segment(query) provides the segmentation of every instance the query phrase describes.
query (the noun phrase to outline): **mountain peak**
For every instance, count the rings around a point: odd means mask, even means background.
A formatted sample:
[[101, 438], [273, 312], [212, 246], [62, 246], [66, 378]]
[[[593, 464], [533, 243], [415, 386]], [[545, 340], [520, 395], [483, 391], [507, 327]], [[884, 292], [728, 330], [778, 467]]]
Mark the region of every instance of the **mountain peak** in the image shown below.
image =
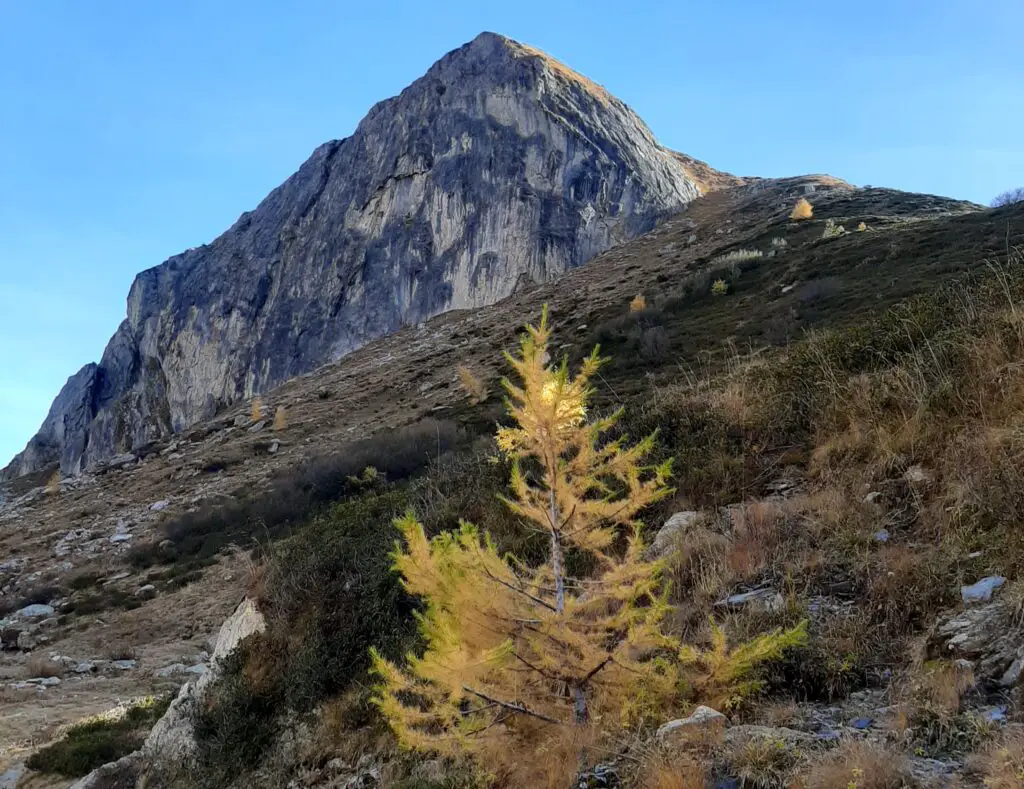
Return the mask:
[[538, 49], [486, 31], [440, 59], [398, 95], [375, 105], [350, 137], [320, 146], [296, 173], [212, 243], [189, 250], [139, 275], [129, 291], [127, 316], [98, 363], [75, 376], [55, 402], [42, 429], [2, 475], [17, 476], [58, 462], [65, 473], [77, 473], [94, 461], [136, 450], [171, 432], [180, 431], [223, 408], [343, 356], [371, 340], [449, 310], [484, 307], [512, 294], [519, 283], [548, 281], [639, 234], [701, 194], [710, 179], [697, 174], [692, 162], [660, 146], [640, 117], [603, 88]]

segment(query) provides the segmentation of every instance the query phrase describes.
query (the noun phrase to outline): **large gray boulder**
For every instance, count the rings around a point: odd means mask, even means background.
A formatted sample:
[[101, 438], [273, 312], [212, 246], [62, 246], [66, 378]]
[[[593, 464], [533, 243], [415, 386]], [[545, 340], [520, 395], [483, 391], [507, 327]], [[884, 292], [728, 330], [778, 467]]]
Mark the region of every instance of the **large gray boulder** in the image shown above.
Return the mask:
[[218, 407], [269, 389], [404, 326], [453, 309], [481, 307], [511, 294], [519, 283], [550, 279], [641, 233], [700, 194], [699, 178], [715, 171], [661, 147], [641, 119], [607, 91], [540, 52], [500, 36], [486, 32], [443, 58], [398, 96], [375, 105], [350, 137], [323, 144], [298, 171], [212, 243], [194, 248], [138, 275], [128, 295], [127, 315], [97, 364], [83, 369], [60, 394], [39, 434], [3, 473], [8, 479], [57, 461], [68, 474], [209, 417]]

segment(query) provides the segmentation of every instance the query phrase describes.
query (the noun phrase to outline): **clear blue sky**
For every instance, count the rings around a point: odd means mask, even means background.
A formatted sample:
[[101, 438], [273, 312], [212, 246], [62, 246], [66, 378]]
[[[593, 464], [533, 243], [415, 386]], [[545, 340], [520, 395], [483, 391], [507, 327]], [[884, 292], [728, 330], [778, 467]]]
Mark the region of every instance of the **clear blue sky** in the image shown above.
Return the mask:
[[555, 0], [396, 2], [180, 0], [164, 3], [103, 0], [0, 0], [0, 467], [33, 435], [62, 383], [83, 364], [97, 359], [122, 317], [132, 276], [182, 250], [211, 240], [297, 168], [318, 143], [348, 135], [373, 102], [396, 93], [446, 52], [488, 29], [537, 46], [601, 83], [639, 112], [663, 143], [734, 173], [776, 176], [825, 171], [853, 182], [937, 193], [986, 202], [999, 191], [1024, 184], [1024, 3], [1019, 0], [867, 0], [859, 4], [758, 0], [562, 2]]

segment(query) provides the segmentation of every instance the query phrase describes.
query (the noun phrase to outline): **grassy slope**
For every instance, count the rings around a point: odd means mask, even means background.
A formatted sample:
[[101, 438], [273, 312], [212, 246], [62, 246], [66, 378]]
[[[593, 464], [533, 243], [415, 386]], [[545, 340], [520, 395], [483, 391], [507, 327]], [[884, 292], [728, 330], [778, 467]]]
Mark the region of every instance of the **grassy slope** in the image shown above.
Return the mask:
[[[1023, 210], [921, 219], [925, 205], [903, 204], [909, 197], [879, 190], [822, 200], [816, 211], [852, 227], [864, 220], [869, 230], [823, 240], [821, 220], [795, 224], [766, 211], [734, 246], [770, 251], [772, 238], [786, 237], [787, 251], [730, 269], [703, 258], [681, 268], [662, 265], [642, 287], [650, 308], [634, 315], [619, 306], [588, 313], [586, 304], [559, 311], [574, 357], [598, 339], [614, 360], [604, 372], [603, 403], [626, 403], [630, 433], [661, 429], [660, 452], [677, 457], [679, 495], [647, 518], [655, 525], [673, 508], [732, 504], [762, 497], [772, 480], [783, 474], [800, 481], [802, 493], [784, 503], [743, 506], [733, 520], [695, 533], [675, 571], [678, 633], [695, 641], [707, 637], [700, 623], [714, 601], [727, 590], [768, 582], [789, 588], [787, 609], [776, 616], [735, 615], [726, 624], [735, 639], [802, 616], [811, 597], [835, 597], [856, 602], [855, 616], [817, 624], [808, 650], [769, 674], [770, 701], [838, 698], [879, 681], [886, 671], [912, 672], [909, 639], [925, 631], [939, 610], [953, 601], [959, 580], [996, 569], [1014, 578], [1020, 561], [999, 512], [971, 511], [975, 520], [946, 530], [936, 519], [956, 483], [960, 491], [967, 482], [950, 471], [963, 462], [963, 434], [988, 416], [963, 404], [998, 401], [1001, 390], [956, 390], [959, 382], [992, 384], [992, 374], [1022, 359], [1012, 341], [1012, 315], [990, 293], [977, 309], [987, 320], [965, 321], [961, 303], [943, 296], [933, 308], [901, 313], [889, 324], [803, 341], [785, 356], [764, 361], [738, 356], [734, 348], [787, 343], [813, 326], [858, 327], [881, 309], [974, 267], [997, 253], [1024, 223]], [[339, 569], [351, 560], [354, 543], [316, 541], [312, 566], [272, 559], [265, 589], [293, 589], [287, 601], [262, 594], [273, 624], [264, 649], [238, 665], [242, 697], [224, 697], [207, 724], [247, 727], [255, 714], [264, 727], [284, 707], [310, 710], [308, 687], [324, 689], [343, 709], [342, 729], [363, 731], [374, 725], [358, 693], [364, 667], [357, 659], [339, 680], [334, 651], [298, 648], [348, 606], [374, 606], [363, 585], [352, 586]], [[486, 446], [469, 447], [474, 435], [487, 433], [501, 411], [494, 396], [481, 406], [460, 405], [449, 413], [453, 452], [424, 469], [416, 463], [365, 491], [354, 481], [320, 496], [315, 482], [291, 480], [311, 495], [291, 496], [285, 479], [271, 498], [257, 496], [230, 535], [238, 540], [288, 500], [287, 534], [298, 524], [300, 533], [271, 556], [285, 556], [325, 527], [355, 535], [367, 524], [360, 513], [384, 494], [389, 513], [412, 503], [434, 530], [451, 527], [461, 515], [488, 526], [505, 546], [527, 556], [536, 549], [493, 498], [503, 487], [507, 470], [485, 462]], [[157, 564], [217, 550], [219, 530], [195, 518], [167, 529], [176, 547]], [[1003, 501], [1019, 482], [1011, 465], [990, 476], [982, 463], [971, 481], [1001, 512], [1016, 516], [1015, 499]], [[232, 751], [232, 739], [210, 736], [211, 758], [230, 769], [263, 755], [260, 750]], [[371, 440], [338, 472], [353, 473], [365, 463], [385, 467], [394, 442], [374, 448]], [[902, 475], [914, 463], [931, 466], [942, 483], [923, 492], [908, 486]], [[860, 504], [865, 485], [884, 490], [883, 510], [866, 512]], [[994, 366], [974, 369], [956, 352], [967, 343]], [[989, 336], [988, 315], [1009, 316], [1005, 336]], [[966, 565], [963, 559], [977, 543], [1000, 549]], [[870, 540], [881, 524], [899, 538], [881, 547]], [[712, 297], [709, 284], [720, 276], [731, 285], [727, 296]], [[288, 585], [297, 569], [329, 582]], [[931, 385], [955, 391], [946, 402], [932, 402]], [[379, 570], [386, 540], [365, 556]], [[1000, 409], [1000, 426], [1012, 432], [1014, 412]], [[380, 638], [365, 628], [351, 634], [353, 643]], [[339, 496], [349, 503], [323, 512], [323, 501]], [[986, 458], [1015, 457], [1013, 443]], [[751, 705], [743, 714], [757, 720], [762, 705]], [[937, 421], [949, 428], [935, 431], [922, 427]], [[1004, 480], [995, 491], [984, 487], [994, 479]], [[322, 512], [309, 520], [302, 510]], [[581, 313], [589, 328], [579, 331]]]

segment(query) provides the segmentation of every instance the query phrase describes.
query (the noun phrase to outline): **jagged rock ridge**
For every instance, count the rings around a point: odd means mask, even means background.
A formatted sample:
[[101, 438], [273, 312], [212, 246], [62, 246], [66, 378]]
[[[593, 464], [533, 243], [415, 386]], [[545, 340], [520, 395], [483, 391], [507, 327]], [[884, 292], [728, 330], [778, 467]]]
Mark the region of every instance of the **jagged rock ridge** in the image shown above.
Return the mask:
[[637, 115], [602, 88], [538, 51], [486, 32], [443, 58], [398, 96], [375, 105], [350, 137], [321, 145], [299, 170], [211, 244], [189, 250], [137, 276], [128, 296], [127, 314], [97, 365], [88, 365], [68, 381], [38, 433], [2, 474], [10, 479], [59, 460], [63, 473], [76, 473], [92, 462], [141, 445], [210, 416], [223, 405], [268, 389], [350, 352], [370, 340], [450, 309], [481, 307], [511, 294], [520, 283], [546, 280], [583, 263], [600, 252], [650, 229], [659, 218], [684, 206], [720, 173], [660, 146]]

